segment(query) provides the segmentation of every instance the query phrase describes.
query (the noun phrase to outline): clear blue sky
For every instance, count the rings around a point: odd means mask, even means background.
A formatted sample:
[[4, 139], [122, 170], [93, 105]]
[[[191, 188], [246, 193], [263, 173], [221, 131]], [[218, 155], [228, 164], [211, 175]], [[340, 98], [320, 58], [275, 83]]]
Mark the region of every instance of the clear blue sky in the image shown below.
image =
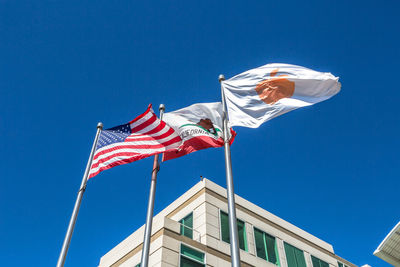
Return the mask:
[[[255, 129], [236, 127], [237, 138], [232, 147], [233, 168], [236, 193], [333, 245], [337, 254], [359, 265], [389, 266], [372, 254], [382, 239], [400, 219], [399, 190], [399, 164], [400, 126], [398, 100], [400, 96], [398, 77], [400, 56], [399, 1], [203, 1], [49, 1], [34, 1], [0, 0], [0, 7], [0, 187], [0, 262], [5, 266], [55, 266], [98, 122], [110, 127], [125, 123], [144, 111], [150, 102], [156, 107], [163, 102], [168, 112], [199, 102], [212, 102], [221, 100], [217, 77], [221, 73], [228, 77], [267, 63], [279, 62], [300, 65], [340, 76], [342, 91], [330, 100], [285, 114]], [[65, 266], [97, 266], [99, 258], [144, 223], [152, 160], [147, 159], [106, 171], [89, 181]], [[163, 164], [159, 176], [155, 207], [157, 213], [196, 183], [202, 175], [225, 187], [223, 149], [208, 149]]]

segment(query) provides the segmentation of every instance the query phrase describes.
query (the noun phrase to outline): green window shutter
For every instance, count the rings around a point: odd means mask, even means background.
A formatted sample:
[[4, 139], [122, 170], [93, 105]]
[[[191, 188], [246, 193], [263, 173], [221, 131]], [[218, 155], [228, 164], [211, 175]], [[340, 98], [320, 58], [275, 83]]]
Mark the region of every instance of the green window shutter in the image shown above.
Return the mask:
[[187, 216], [179, 221], [181, 224], [181, 230], [180, 228], [181, 235], [183, 235], [192, 239], [193, 239], [193, 213], [192, 213]]
[[306, 264], [303, 251], [285, 242], [284, 244], [287, 261], [288, 263], [288, 267], [306, 267]]
[[338, 267], [343, 267], [343, 264], [339, 262], [338, 263]]
[[265, 233], [264, 233], [266, 244], [267, 251], [268, 255], [268, 261], [277, 265], [278, 265], [278, 259], [276, 251], [276, 242], [275, 237], [269, 235]]
[[267, 256], [264, 244], [264, 233], [256, 228], [254, 228], [254, 232], [256, 249], [256, 253], [257, 257], [259, 257], [265, 260], [267, 260]]
[[[229, 229], [229, 225], [228, 214], [222, 211], [220, 211], [221, 231], [221, 237], [224, 242], [230, 243]], [[238, 219], [237, 222], [238, 231], [239, 239], [239, 248], [243, 250], [247, 251], [247, 242], [245, 224], [244, 222]]]

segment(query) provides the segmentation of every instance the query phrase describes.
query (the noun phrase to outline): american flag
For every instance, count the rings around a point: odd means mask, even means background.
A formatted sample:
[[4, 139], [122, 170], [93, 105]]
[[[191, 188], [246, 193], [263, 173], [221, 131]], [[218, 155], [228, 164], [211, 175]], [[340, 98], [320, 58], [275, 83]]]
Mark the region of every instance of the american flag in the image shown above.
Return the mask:
[[148, 157], [157, 154], [172, 150], [177, 149], [181, 143], [181, 139], [177, 133], [163, 121], [157, 118], [150, 104], [148, 109], [142, 114], [128, 123], [104, 130], [100, 134], [90, 171], [89, 178], [93, 177], [102, 171], [116, 166], [128, 163]]

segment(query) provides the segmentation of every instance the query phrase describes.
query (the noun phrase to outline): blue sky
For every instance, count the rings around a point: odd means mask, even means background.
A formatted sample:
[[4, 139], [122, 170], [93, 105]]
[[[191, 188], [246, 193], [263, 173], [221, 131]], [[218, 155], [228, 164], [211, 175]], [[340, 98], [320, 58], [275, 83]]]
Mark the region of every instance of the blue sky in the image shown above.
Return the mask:
[[[336, 253], [358, 265], [389, 266], [372, 254], [382, 239], [399, 220], [399, 150], [400, 140], [398, 65], [400, 58], [400, 34], [398, 24], [398, 1], [174, 1], [2, 1], [0, 5], [0, 152], [0, 261], [6, 266], [55, 266], [98, 122], [110, 127], [124, 123], [143, 113], [150, 102], [156, 107], [163, 102], [168, 112], [199, 102], [212, 102], [221, 100], [217, 76], [221, 73], [228, 77], [267, 63], [279, 62], [299, 65], [340, 76], [342, 91], [330, 100], [291, 112], [268, 122], [257, 129], [236, 127], [237, 137], [232, 147], [233, 169], [236, 193], [288, 221], [333, 245]], [[152, 160], [150, 158], [106, 171], [89, 181], [65, 266], [97, 266], [99, 258], [144, 223]], [[163, 164], [159, 176], [155, 207], [157, 213], [200, 180], [200, 174], [225, 187], [223, 149], [207, 149]]]

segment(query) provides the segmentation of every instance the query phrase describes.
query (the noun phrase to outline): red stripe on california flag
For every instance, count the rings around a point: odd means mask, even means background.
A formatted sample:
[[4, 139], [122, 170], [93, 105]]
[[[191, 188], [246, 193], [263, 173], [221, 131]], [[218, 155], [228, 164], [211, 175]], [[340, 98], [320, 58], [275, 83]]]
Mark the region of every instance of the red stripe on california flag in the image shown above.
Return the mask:
[[225, 144], [222, 138], [220, 138], [216, 140], [214, 138], [207, 136], [197, 136], [185, 141], [178, 151], [177, 150], [169, 152], [164, 152], [163, 157], [163, 161], [165, 161], [183, 156], [191, 153], [197, 151], [208, 148], [215, 147], [221, 147]]

